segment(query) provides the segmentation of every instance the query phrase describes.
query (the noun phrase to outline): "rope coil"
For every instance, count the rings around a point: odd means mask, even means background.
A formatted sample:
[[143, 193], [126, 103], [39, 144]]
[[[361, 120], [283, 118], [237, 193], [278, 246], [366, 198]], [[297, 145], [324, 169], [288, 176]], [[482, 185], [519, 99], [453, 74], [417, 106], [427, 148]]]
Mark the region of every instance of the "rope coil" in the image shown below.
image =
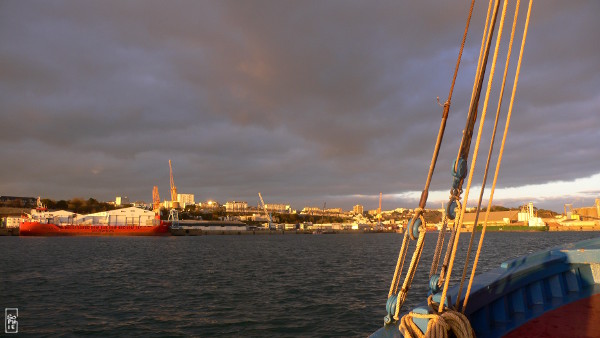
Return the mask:
[[[469, 338], [475, 338], [474, 332], [467, 317], [463, 314], [455, 310], [444, 307], [444, 311], [440, 313], [436, 312], [437, 304], [432, 301], [432, 295], [428, 299], [429, 314], [424, 314], [411, 312], [402, 317], [400, 324], [400, 331], [405, 338], [430, 338], [437, 337], [448, 338], [451, 332], [454, 337]], [[414, 321], [414, 319], [428, 319], [426, 332], [424, 334]]]

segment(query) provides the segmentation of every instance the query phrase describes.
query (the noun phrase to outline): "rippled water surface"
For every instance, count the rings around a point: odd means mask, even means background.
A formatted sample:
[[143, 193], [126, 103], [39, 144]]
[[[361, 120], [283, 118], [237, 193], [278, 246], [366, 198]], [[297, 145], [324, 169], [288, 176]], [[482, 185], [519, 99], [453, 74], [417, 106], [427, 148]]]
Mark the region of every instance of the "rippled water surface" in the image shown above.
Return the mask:
[[[37, 336], [49, 335], [144, 336], [189, 336], [214, 337], [219, 336], [364, 337], [381, 326], [385, 312], [385, 303], [402, 238], [400, 234], [362, 234], [352, 235], [205, 236], [197, 237], [48, 238], [0, 237], [0, 308], [18, 307], [19, 333]], [[478, 271], [482, 272], [497, 267], [504, 260], [565, 243], [596, 237], [599, 233], [488, 233]], [[423, 257], [405, 307], [409, 308], [425, 300], [427, 278], [437, 234], [427, 234]], [[462, 234], [459, 247], [466, 249], [469, 234]], [[463, 272], [455, 268], [453, 277]]]

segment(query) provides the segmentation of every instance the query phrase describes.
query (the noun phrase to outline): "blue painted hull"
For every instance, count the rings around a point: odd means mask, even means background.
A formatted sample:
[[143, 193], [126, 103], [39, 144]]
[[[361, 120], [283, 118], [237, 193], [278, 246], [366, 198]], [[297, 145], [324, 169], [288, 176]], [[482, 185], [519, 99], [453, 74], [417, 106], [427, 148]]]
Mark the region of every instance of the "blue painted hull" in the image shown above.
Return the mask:
[[[542, 315], [576, 301], [600, 294], [600, 237], [570, 244], [525, 256], [502, 263], [501, 267], [475, 277], [466, 312], [477, 337], [501, 337]], [[398, 328], [398, 322], [384, 327], [373, 333], [370, 337], [402, 337]], [[447, 303], [451, 305], [455, 301], [458, 287], [448, 290]], [[417, 324], [423, 331], [426, 327], [426, 321]], [[433, 299], [440, 302], [439, 294]], [[428, 304], [424, 303], [421, 307], [426, 308]]]

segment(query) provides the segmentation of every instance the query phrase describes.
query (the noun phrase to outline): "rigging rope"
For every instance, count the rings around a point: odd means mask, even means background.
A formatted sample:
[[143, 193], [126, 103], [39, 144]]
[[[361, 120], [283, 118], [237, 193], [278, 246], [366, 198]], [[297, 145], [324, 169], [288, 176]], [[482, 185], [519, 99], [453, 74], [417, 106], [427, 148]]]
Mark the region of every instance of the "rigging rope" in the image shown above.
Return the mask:
[[[425, 231], [420, 231], [417, 242], [416, 247], [403, 284], [401, 289], [398, 294], [396, 304], [395, 312], [393, 318], [397, 321], [399, 318], [399, 313], [400, 309], [406, 298], [409, 289], [412, 283], [416, 270], [421, 255], [424, 242]], [[411, 229], [407, 229], [408, 232]]]
[[[501, 38], [506, 9], [508, 0], [505, 0], [504, 2], [500, 24], [498, 31], [498, 36], [496, 40], [496, 44], [490, 70], [490, 76], [489, 78], [480, 121], [475, 147], [473, 151], [473, 157], [463, 203], [461, 210], [461, 217], [456, 232], [456, 237], [453, 244], [451, 255], [447, 271], [447, 276], [444, 281], [441, 300], [445, 300], [447, 294], [449, 283], [456, 254], [458, 241], [460, 236], [461, 228], [463, 224], [465, 211], [467, 203], [477, 158], [480, 143], [483, 130], [489, 97], [493, 81], [499, 46]], [[444, 301], [441, 301], [438, 312], [443, 312]], [[491, 27], [494, 27], [496, 18], [494, 16]], [[499, 6], [499, 1], [497, 1], [497, 6]], [[470, 146], [470, 143], [466, 150], [471, 147]], [[497, 8], [493, 11], [497, 12]]]
[[[477, 71], [466, 123], [457, 158], [453, 166], [454, 181], [449, 204], [443, 219], [430, 272], [430, 288], [434, 280], [437, 287], [444, 284], [439, 304], [434, 304], [430, 295], [428, 299], [429, 312], [424, 314], [411, 312], [401, 318], [399, 328], [404, 337], [448, 337], [450, 332], [457, 337], [475, 337], [467, 316], [458, 311], [467, 270], [492, 154], [502, 103], [520, 4], [520, 0], [517, 0], [498, 104], [485, 168], [483, 181], [477, 206], [477, 211], [455, 306], [451, 309], [445, 306], [448, 288], [464, 218], [473, 176], [476, 164], [496, 66], [499, 47], [502, 37], [508, 1], [504, 0], [492, 62], [483, 105], [463, 202], [461, 204], [460, 197], [467, 167], [466, 162], [469, 154], [474, 125], [477, 118], [477, 111], [499, 7], [500, 0], [496, 0], [490, 23], [490, 11], [493, 0], [490, 0], [479, 57]], [[399, 320], [398, 316], [414, 277], [422, 252], [425, 234], [425, 221], [423, 215], [429, 188], [443, 136], [453, 90], [474, 4], [472, 0], [468, 18], [448, 98], [444, 105], [442, 120], [430, 166], [426, 183], [414, 215], [406, 229], [388, 297], [388, 312], [387, 323], [392, 319]], [[532, 4], [530, 0], [507, 118], [493, 182], [480, 238], [462, 308], [462, 313], [466, 309], [484, 238], [510, 121], [528, 27]], [[408, 249], [408, 237], [418, 240], [401, 289], [398, 291], [399, 277], [402, 272]], [[447, 223], [449, 218], [454, 221], [443, 265], [439, 277], [432, 276], [437, 270], [444, 240]], [[426, 331], [424, 335], [413, 319], [428, 319]], [[460, 209], [459, 215], [454, 215], [454, 208]]]
[[[472, 0], [470, 5], [469, 12], [458, 55], [451, 86], [449, 92], [448, 98], [444, 104], [443, 112], [439, 130], [424, 190], [422, 192], [419, 204], [420, 213], [415, 212], [415, 215], [405, 230], [405, 235], [390, 288], [390, 293], [389, 297], [396, 292], [399, 279], [406, 256], [407, 245], [406, 244], [406, 235], [409, 234], [411, 239], [415, 239], [414, 233], [410, 227], [418, 226], [417, 220], [421, 220], [421, 226], [424, 227], [425, 223], [422, 214], [426, 204], [429, 189], [443, 137], [451, 103], [451, 100], [459, 67], [463, 52], [473, 10], [475, 0]], [[422, 251], [422, 247], [425, 231], [420, 231], [417, 243], [402, 289], [398, 295], [394, 318], [398, 320], [398, 313], [403, 303], [415, 272]]]
[[455, 307], [459, 309], [460, 300], [462, 293], [469, 262], [479, 217], [481, 205], [486, 184], [488, 175], [489, 167], [494, 146], [497, 128], [503, 99], [506, 81], [507, 77], [514, 38], [520, 5], [520, 0], [516, 0], [515, 10], [509, 43], [507, 53], [505, 66], [500, 91], [494, 123], [484, 174], [478, 202], [476, 212], [474, 223], [469, 242], [469, 245], [466, 254], [465, 262], [458, 292], [456, 299]]
[[430, 280], [437, 270], [445, 237], [446, 230], [448, 219], [445, 213], [444, 213], [442, 221], [442, 225], [438, 235], [438, 239], [437, 241], [431, 266], [429, 276]]
[[[440, 273], [438, 283], [438, 287], [443, 283], [447, 269], [450, 257], [450, 252], [454, 242], [456, 234], [457, 225], [462, 215], [458, 215], [458, 218], [453, 219], [453, 225], [451, 233], [448, 244], [448, 247], [445, 255], [443, 264]], [[458, 209], [462, 209], [462, 205], [460, 200], [456, 200], [457, 206]]]
[[[483, 34], [481, 42], [478, 60], [475, 77], [472, 89], [471, 99], [470, 100], [469, 107], [471, 107], [473, 102], [477, 86], [476, 85], [478, 81], [480, 75], [481, 69], [481, 63], [487, 35], [490, 16], [490, 12], [492, 7], [493, 0], [489, 0], [487, 11], [485, 24], [483, 30]], [[455, 165], [453, 169], [455, 172], [458, 168], [458, 164], [461, 153], [459, 148], [459, 152], [457, 154]], [[463, 140], [460, 141], [462, 145]], [[463, 134], [463, 138], [464, 140], [464, 132]]]
[[390, 290], [388, 294], [388, 298], [393, 295], [397, 293], [397, 289], [399, 282], [399, 274], [398, 272], [403, 270], [403, 266], [405, 259], [406, 254], [408, 247], [407, 243], [408, 233], [409, 232], [405, 231], [401, 248], [393, 277], [392, 283], [390, 287]]
[[[447, 206], [446, 213], [450, 219], [455, 219], [454, 210], [458, 205], [462, 191], [463, 182], [466, 175], [468, 152], [469, 150], [474, 126], [477, 115], [477, 108], [482, 89], [484, 76], [488, 61], [490, 48], [498, 12], [499, 4], [499, 0], [495, 0], [491, 23], [489, 26], [481, 66], [478, 72], [479, 77], [476, 80], [476, 93], [471, 103], [467, 120], [467, 124], [465, 128], [459, 149], [459, 161], [455, 162], [456, 168], [453, 173], [454, 179], [452, 185], [451, 195], [450, 200]], [[456, 228], [460, 223], [456, 220], [448, 245], [439, 280], [440, 286], [444, 281], [444, 277], [447, 273], [447, 269], [449, 265], [450, 254], [455, 246]], [[464, 207], [459, 209], [463, 211]]]
[[[475, 79], [466, 123], [457, 158], [453, 165], [453, 181], [449, 205], [443, 219], [430, 272], [430, 287], [435, 294], [439, 291], [439, 287], [443, 284], [439, 305], [433, 303], [430, 296], [428, 300], [430, 310], [428, 314], [410, 313], [402, 317], [399, 327], [405, 337], [447, 337], [450, 331], [457, 337], [473, 337], [474, 333], [467, 318], [458, 311], [480, 211], [494, 145], [502, 103], [520, 4], [520, 0], [517, 0], [498, 104], [481, 189], [477, 206], [477, 211], [454, 309], [445, 306], [447, 294], [453, 266], [456, 258], [457, 249], [476, 164], [495, 72], [505, 19], [508, 0], [504, 0], [492, 62], [483, 105], [463, 202], [461, 203], [462, 186], [466, 176], [467, 164], [481, 93], [500, 4], [500, 0], [495, 0], [493, 13], [489, 16], [493, 0], [489, 0], [488, 8]], [[425, 220], [423, 216], [430, 186], [444, 133], [455, 83], [475, 1], [472, 0], [448, 97], [445, 103], [439, 130], [425, 185], [417, 208], [405, 231], [388, 296], [388, 313], [386, 323], [399, 319], [400, 310], [405, 301], [415, 275], [423, 250], [425, 234]], [[530, 0], [508, 113], [490, 196], [485, 216], [483, 227], [462, 308], [462, 313], [466, 309], [486, 229], [511, 116], [533, 0]], [[449, 219], [453, 220], [452, 231], [439, 277], [433, 275], [437, 270]], [[409, 237], [417, 242], [401, 288], [398, 289], [409, 245]], [[427, 329], [424, 335], [412, 318], [428, 319]], [[454, 209], [460, 210], [457, 216]], [[432, 287], [434, 281], [437, 291]]]
[[468, 303], [469, 297], [481, 250], [491, 206], [496, 185], [507, 135], [510, 123], [515, 95], [518, 83], [523, 52], [526, 40], [530, 17], [533, 0], [530, 0], [527, 13], [521, 47], [517, 64], [511, 97], [501, 146], [499, 153], [494, 177], [487, 208], [481, 236], [478, 246], [477, 252], [474, 261], [473, 266], [462, 309], [464, 311]]
[[[481, 64], [484, 48], [486, 45], [489, 21], [493, 0], [489, 0], [488, 5], [481, 43], [475, 77], [474, 79], [469, 107], [472, 106], [477, 87], [478, 80], [481, 72]], [[449, 256], [448, 253], [452, 245], [455, 233], [455, 228], [453, 228], [447, 250], [447, 254], [444, 259], [443, 267], [438, 280], [438, 284], [442, 282], [448, 263]], [[460, 210], [459, 199], [454, 196], [456, 195], [460, 196], [462, 188], [459, 188], [460, 190], [451, 189], [451, 199], [447, 204], [451, 204], [453, 199], [457, 201], [456, 207]], [[439, 258], [433, 260], [432, 267], [430, 271], [430, 279], [437, 270]], [[453, 172], [457, 172], [460, 161], [461, 151], [460, 153], [460, 147], [453, 167]], [[437, 246], [443, 247], [443, 238], [438, 237], [438, 242], [435, 249], [438, 250]], [[451, 206], [446, 211], [444, 215], [447, 217], [448, 212], [454, 210], [450, 210]], [[463, 131], [463, 138], [460, 143], [463, 144], [465, 135]], [[456, 220], [454, 220], [453, 227], [456, 226]], [[438, 255], [433, 257], [439, 257]]]

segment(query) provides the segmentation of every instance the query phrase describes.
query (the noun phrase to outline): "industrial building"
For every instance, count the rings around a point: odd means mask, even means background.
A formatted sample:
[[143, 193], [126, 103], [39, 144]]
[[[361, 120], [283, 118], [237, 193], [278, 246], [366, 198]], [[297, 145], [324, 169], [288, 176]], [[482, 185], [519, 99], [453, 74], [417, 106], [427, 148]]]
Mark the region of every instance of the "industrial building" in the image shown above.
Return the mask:
[[1, 219], [0, 222], [2, 223], [0, 226], [0, 227], [13, 228], [18, 228], [22, 218], [21, 216], [8, 216], [6, 217]]
[[588, 207], [574, 208], [572, 213], [579, 216], [580, 219], [600, 219], [600, 199], [595, 199], [595, 203], [593, 207]]
[[209, 209], [211, 210], [219, 207], [220, 206], [219, 203], [211, 200], [208, 201], [199, 203], [198, 206], [201, 209]]
[[184, 208], [188, 205], [195, 205], [195, 203], [194, 194], [179, 194], [178, 192], [177, 196], [177, 200], [182, 208]]
[[[500, 211], [490, 212], [488, 219], [488, 225], [493, 226], [508, 225], [518, 221], [519, 210], [510, 210], [508, 211]], [[465, 213], [463, 217], [463, 225], [469, 227], [473, 227], [475, 219], [477, 213], [472, 213]], [[478, 220], [478, 224], [483, 224], [485, 217], [485, 212], [480, 212]]]
[[248, 203], [244, 201], [245, 202], [235, 201], [227, 201], [225, 204], [226, 212], [246, 212], [248, 208]]
[[115, 199], [115, 205], [118, 206], [125, 205], [129, 205], [131, 204], [128, 197], [126, 195], [125, 197], [117, 196]]
[[265, 209], [266, 207], [267, 212], [285, 213], [289, 213], [291, 210], [291, 208], [289, 204], [275, 204], [269, 203], [271, 204], [265, 204]]
[[301, 212], [303, 214], [322, 214], [323, 212], [323, 210], [321, 208], [317, 207], [304, 207]]
[[534, 209], [533, 202], [529, 202], [528, 205], [523, 207], [518, 214], [518, 222], [523, 222], [529, 226], [544, 226], [546, 225], [542, 219], [538, 217], [534, 213]]

